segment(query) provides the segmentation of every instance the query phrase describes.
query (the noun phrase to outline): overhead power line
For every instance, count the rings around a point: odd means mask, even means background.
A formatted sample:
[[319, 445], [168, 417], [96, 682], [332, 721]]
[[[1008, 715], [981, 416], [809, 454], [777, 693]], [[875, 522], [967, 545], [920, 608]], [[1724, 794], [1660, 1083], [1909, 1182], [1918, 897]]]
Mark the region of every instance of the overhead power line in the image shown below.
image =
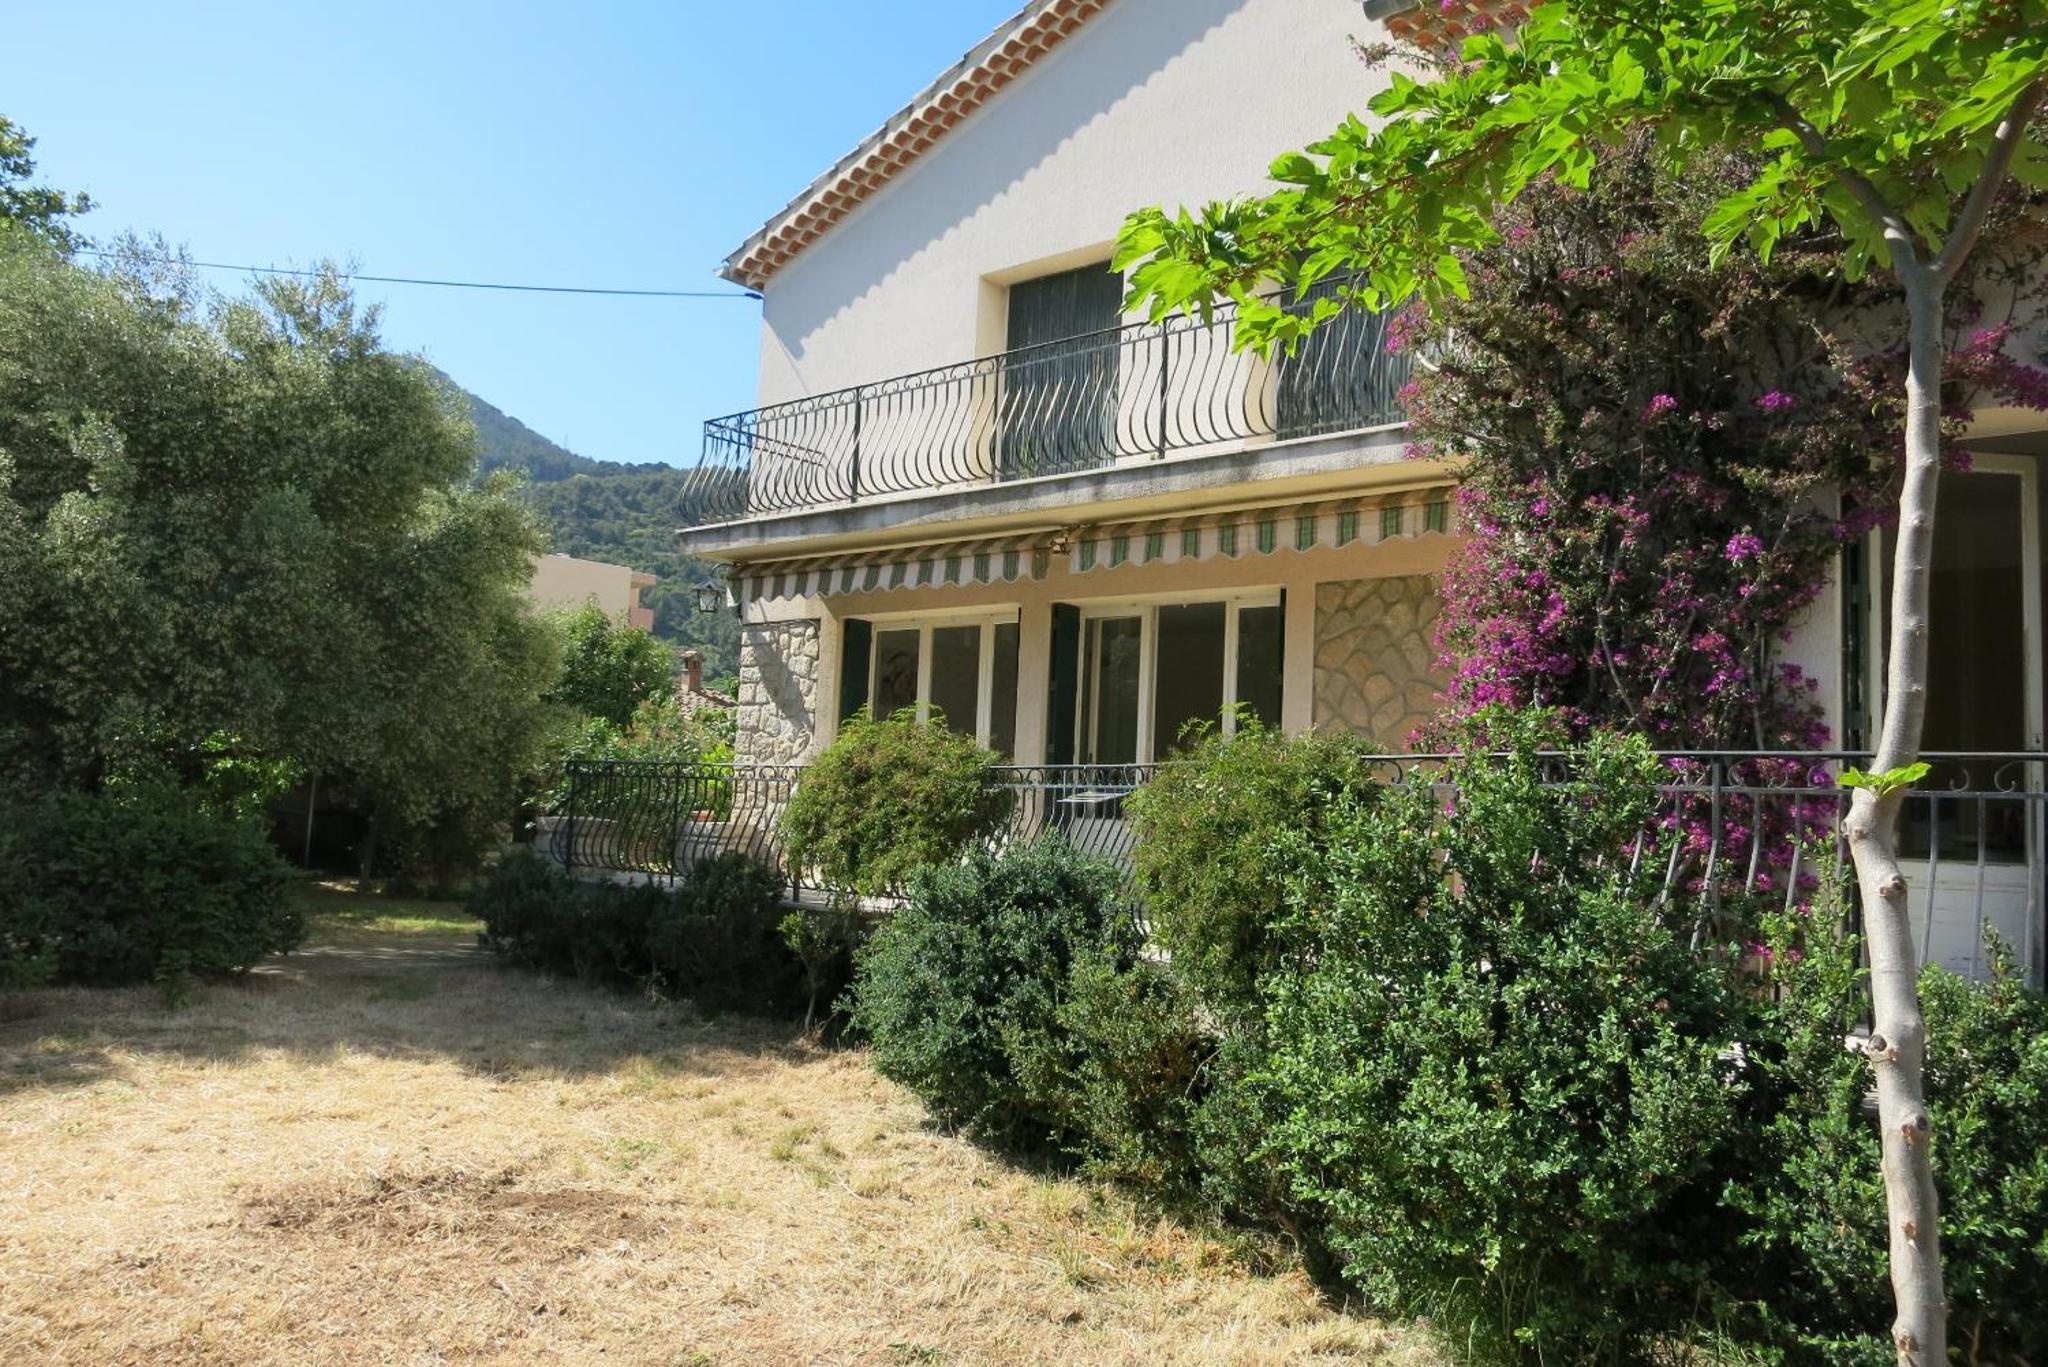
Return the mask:
[[[761, 297], [753, 292], [688, 290], [667, 290], [585, 287], [452, 280], [417, 277], [399, 277], [338, 270], [333, 273], [344, 279], [367, 282], [476, 290], [626, 297], [755, 300]], [[80, 254], [111, 261], [129, 261], [256, 274], [302, 277], [316, 277], [324, 273], [316, 270], [239, 265], [172, 257], [149, 257], [84, 248]]]

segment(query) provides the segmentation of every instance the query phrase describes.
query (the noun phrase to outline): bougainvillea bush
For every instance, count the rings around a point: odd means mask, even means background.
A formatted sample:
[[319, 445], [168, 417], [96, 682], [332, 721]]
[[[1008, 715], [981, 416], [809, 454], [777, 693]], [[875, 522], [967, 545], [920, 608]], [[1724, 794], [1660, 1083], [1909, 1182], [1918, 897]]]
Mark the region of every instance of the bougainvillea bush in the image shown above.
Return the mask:
[[[1455, 462], [1465, 544], [1445, 573], [1439, 642], [1451, 680], [1445, 727], [1490, 705], [1555, 707], [1577, 733], [1617, 726], [1668, 750], [1815, 751], [1843, 743], [1825, 724], [1815, 681], [1783, 650], [1837, 568], [1843, 548], [1883, 524], [1900, 427], [1900, 353], [1888, 346], [1897, 298], [1886, 279], [1845, 287], [1836, 268], [1837, 238], [1787, 239], [1768, 264], [1738, 250], [1718, 265], [1698, 224], [1744, 169], [1672, 179], [1638, 143], [1604, 153], [1587, 191], [1539, 186], [1502, 214], [1502, 242], [1465, 263], [1471, 297], [1402, 316], [1393, 343], [1417, 351], [1416, 378], [1407, 389], [1415, 455]], [[1955, 362], [1945, 397], [1952, 451], [1973, 401], [2039, 405], [2048, 400], [2048, 376], [2005, 350], [2017, 319], [2027, 316], [2041, 233], [2016, 209], [1962, 298], [2001, 300], [1996, 317], [1970, 302], [1953, 319]], [[1776, 893], [1798, 840], [1832, 821], [1834, 802], [1775, 800], [1759, 805], [1725, 800], [1716, 826], [1701, 803], [1669, 805], [1659, 818], [1697, 889], [1715, 835], [1733, 870]], [[1832, 776], [1791, 760], [1746, 760], [1723, 769], [1723, 783], [1831, 788]], [[1706, 783], [1707, 765], [1674, 761], [1674, 780]]]
[[1610, 153], [1585, 193], [1548, 186], [1507, 210], [1503, 244], [1468, 263], [1471, 298], [1448, 304], [1433, 323], [1412, 315], [1397, 334], [1427, 357], [1408, 392], [1416, 455], [1454, 459], [1462, 470], [1461, 515], [1470, 539], [1445, 577], [1442, 637], [1457, 715], [1495, 704], [1557, 707], [1576, 728], [1616, 724], [1667, 747], [1808, 748], [1827, 744], [1809, 678], [1774, 657], [1786, 633], [1819, 592], [1843, 542], [1871, 525], [1855, 508], [1882, 487], [1900, 419], [1876, 361], [1859, 359], [1837, 331], [1852, 305], [1877, 303], [1880, 285], [1847, 299], [1825, 273], [1824, 248], [1782, 249], [1768, 266], [1741, 257], [1713, 266], [1697, 225], [1723, 186], [1697, 178], [1680, 184], [1658, 173], [1641, 147]]

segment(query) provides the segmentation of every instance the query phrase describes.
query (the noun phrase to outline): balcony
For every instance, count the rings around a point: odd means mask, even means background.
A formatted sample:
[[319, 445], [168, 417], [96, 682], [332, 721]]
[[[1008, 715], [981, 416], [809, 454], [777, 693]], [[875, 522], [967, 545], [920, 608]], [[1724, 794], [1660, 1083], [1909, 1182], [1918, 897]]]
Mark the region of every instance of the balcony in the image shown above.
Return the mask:
[[1403, 421], [1399, 393], [1408, 376], [1408, 358], [1388, 351], [1385, 318], [1353, 310], [1323, 325], [1292, 356], [1265, 361], [1234, 349], [1236, 310], [1226, 306], [1206, 320], [1188, 317], [1133, 324], [707, 421], [702, 458], [685, 479], [682, 514], [689, 528], [821, 510], [902, 496], [1086, 472], [1187, 454], [1242, 450], [1263, 444], [1382, 427]]

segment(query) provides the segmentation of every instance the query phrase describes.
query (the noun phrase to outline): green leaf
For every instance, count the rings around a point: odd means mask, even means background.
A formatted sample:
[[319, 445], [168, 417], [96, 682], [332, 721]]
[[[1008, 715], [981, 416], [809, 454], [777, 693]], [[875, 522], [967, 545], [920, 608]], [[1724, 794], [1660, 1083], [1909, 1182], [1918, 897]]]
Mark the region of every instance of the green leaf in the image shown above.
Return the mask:
[[1289, 152], [1276, 159], [1272, 164], [1269, 173], [1274, 180], [1284, 184], [1314, 186], [1322, 183], [1325, 179], [1323, 169], [1313, 158], [1302, 152]]
[[1646, 70], [1631, 50], [1624, 48], [1615, 53], [1608, 75], [1609, 94], [1613, 100], [1621, 102], [1633, 102], [1641, 93], [1645, 86]]
[[1470, 299], [1470, 288], [1463, 262], [1454, 254], [1447, 253], [1437, 258], [1435, 265], [1435, 276], [1446, 285], [1461, 299]]
[[1925, 778], [1932, 770], [1927, 762], [1917, 762], [1872, 775], [1854, 767], [1845, 770], [1837, 779], [1838, 786], [1871, 791], [1881, 798], [1906, 789]]

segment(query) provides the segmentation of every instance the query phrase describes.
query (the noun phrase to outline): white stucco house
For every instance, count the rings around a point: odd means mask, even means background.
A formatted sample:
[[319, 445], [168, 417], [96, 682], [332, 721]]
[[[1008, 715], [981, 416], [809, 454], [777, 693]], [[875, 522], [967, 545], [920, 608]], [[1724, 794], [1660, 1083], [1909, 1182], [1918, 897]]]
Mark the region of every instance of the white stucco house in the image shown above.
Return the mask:
[[[1347, 728], [1398, 749], [1433, 708], [1435, 581], [1458, 537], [1449, 470], [1407, 457], [1397, 392], [1407, 375], [1372, 317], [1346, 314], [1288, 360], [1264, 363], [1231, 350], [1231, 317], [1149, 323], [1121, 315], [1123, 282], [1107, 268], [1119, 224], [1136, 206], [1192, 204], [1265, 189], [1272, 156], [1315, 140], [1368, 101], [1387, 74], [1360, 61], [1352, 44], [1518, 16], [1513, 1], [1313, 0], [1034, 0], [801, 192], [727, 259], [723, 276], [761, 294], [764, 317], [756, 408], [706, 423], [705, 452], [684, 511], [683, 549], [724, 566], [743, 627], [739, 759], [758, 766], [802, 763], [858, 708], [935, 712], [1026, 766], [1142, 765], [1166, 755], [1187, 723], [1226, 717], [1239, 704], [1286, 728]], [[1935, 591], [1941, 621], [1929, 749], [2022, 755], [2043, 746], [2041, 415], [1994, 410], [1978, 415], [1975, 469], [1946, 487]], [[2042, 804], [1959, 801], [1930, 811], [1918, 839], [1929, 953], [1962, 967], [1976, 962], [1976, 926], [1988, 918], [2042, 964]], [[1846, 552], [1842, 571], [1790, 650], [1817, 676], [1842, 749], [1861, 746], [1879, 684], [1886, 548], [1881, 537]], [[2008, 758], [1958, 767], [1971, 792], [2041, 788], [2041, 764]]]
[[[1231, 354], [1230, 323], [1146, 325], [1121, 316], [1122, 283], [1106, 266], [1129, 209], [1260, 189], [1273, 154], [1326, 132], [1370, 91], [1349, 37], [1373, 27], [1353, 4], [1295, 0], [1049, 0], [1024, 9], [821, 177], [733, 254], [723, 272], [765, 300], [758, 410], [708, 424], [706, 461], [728, 477], [704, 483], [683, 548], [728, 566], [744, 614], [742, 758], [791, 763], [816, 752], [852, 708], [933, 707], [1025, 764], [1144, 763], [1165, 752], [1184, 723], [1245, 702], [1274, 724], [1357, 726], [1398, 744], [1428, 708], [1430, 584], [1452, 542], [1445, 473], [1405, 459], [1395, 392], [1406, 375], [1364, 318], [1275, 367]], [[1286, 99], [1221, 101], [1260, 69], [1286, 70]]]

